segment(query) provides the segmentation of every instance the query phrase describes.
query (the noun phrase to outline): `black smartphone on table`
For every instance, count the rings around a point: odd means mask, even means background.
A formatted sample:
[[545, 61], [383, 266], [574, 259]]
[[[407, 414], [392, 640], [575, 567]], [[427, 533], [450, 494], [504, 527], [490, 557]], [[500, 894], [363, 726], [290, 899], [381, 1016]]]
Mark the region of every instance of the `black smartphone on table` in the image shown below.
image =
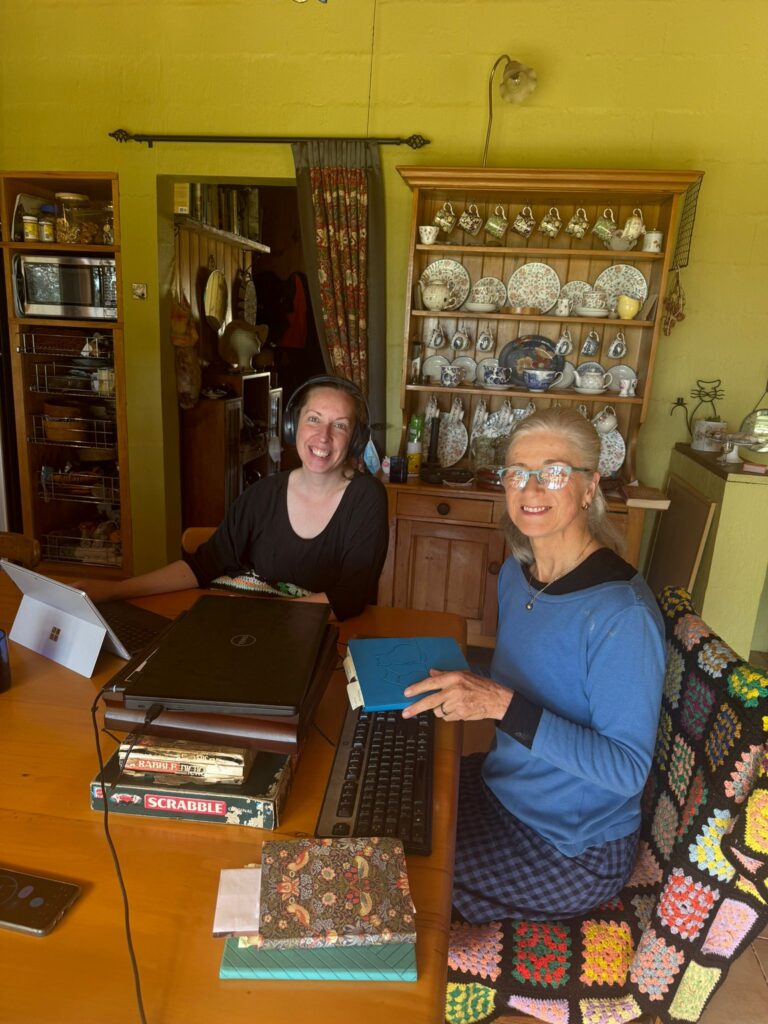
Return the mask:
[[39, 936], [48, 934], [80, 894], [81, 888], [76, 884], [46, 877], [29, 874], [0, 866], [0, 927]]

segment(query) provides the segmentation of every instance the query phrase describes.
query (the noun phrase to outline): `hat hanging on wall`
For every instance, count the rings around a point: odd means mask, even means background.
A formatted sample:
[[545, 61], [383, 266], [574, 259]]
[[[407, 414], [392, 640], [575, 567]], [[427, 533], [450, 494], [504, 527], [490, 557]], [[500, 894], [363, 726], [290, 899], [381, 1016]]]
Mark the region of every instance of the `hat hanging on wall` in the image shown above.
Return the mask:
[[502, 77], [499, 87], [500, 97], [506, 102], [519, 104], [525, 101], [535, 89], [537, 85], [537, 74], [535, 70], [510, 57], [505, 54], [498, 57], [493, 66], [489, 77], [488, 88], [488, 121], [482, 165], [486, 166], [493, 114], [493, 81], [496, 70], [501, 63], [505, 61]]

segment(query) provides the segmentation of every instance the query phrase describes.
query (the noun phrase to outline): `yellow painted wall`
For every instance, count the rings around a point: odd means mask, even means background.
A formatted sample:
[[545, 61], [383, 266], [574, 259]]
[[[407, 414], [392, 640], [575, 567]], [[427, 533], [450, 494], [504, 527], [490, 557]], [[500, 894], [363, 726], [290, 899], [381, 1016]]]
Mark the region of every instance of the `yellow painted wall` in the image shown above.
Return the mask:
[[158, 563], [175, 544], [178, 503], [171, 363], [161, 338], [158, 242], [157, 185], [159, 176], [288, 179], [294, 174], [288, 146], [119, 145], [106, 136], [116, 127], [155, 132], [384, 135], [420, 132], [434, 140], [424, 151], [383, 148], [388, 232], [388, 420], [397, 423], [409, 193], [394, 169], [397, 163], [479, 165], [485, 133], [487, 75], [496, 56], [505, 51], [537, 68], [540, 87], [524, 107], [497, 105], [489, 161], [491, 165], [699, 168], [705, 171], [690, 267], [682, 276], [688, 299], [688, 317], [660, 347], [650, 417], [642, 433], [640, 468], [646, 482], [661, 484], [673, 442], [686, 439], [681, 416], [668, 416], [674, 397], [687, 394], [696, 377], [721, 377], [726, 394], [720, 413], [735, 425], [757, 400], [768, 376], [768, 306], [764, 300], [768, 253], [768, 135], [764, 129], [768, 74], [764, 51], [768, 12], [766, 0], [401, 0], [332, 0], [299, 4], [285, 0], [5, 0], [0, 7], [0, 166], [7, 169], [116, 170], [120, 176], [125, 282], [149, 282], [149, 302], [126, 301], [130, 450], [138, 568]]

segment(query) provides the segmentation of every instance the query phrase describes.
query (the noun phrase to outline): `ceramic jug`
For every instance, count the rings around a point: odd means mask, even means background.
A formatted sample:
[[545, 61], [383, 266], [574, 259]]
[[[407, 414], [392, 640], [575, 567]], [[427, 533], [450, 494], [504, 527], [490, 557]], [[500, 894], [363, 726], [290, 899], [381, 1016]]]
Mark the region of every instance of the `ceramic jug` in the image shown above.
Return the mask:
[[439, 280], [434, 280], [425, 285], [420, 284], [423, 304], [427, 309], [437, 311], [446, 309], [451, 300], [452, 295], [449, 286], [445, 281]]

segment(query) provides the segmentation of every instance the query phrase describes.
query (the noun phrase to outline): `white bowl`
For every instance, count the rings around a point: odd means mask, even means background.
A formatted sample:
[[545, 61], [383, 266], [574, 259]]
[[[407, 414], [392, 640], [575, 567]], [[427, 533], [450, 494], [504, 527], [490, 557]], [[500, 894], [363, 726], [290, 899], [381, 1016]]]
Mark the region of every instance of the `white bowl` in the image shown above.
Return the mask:
[[465, 303], [465, 309], [474, 312], [495, 312], [497, 308], [496, 303], [491, 303], [471, 302], [469, 301]]

